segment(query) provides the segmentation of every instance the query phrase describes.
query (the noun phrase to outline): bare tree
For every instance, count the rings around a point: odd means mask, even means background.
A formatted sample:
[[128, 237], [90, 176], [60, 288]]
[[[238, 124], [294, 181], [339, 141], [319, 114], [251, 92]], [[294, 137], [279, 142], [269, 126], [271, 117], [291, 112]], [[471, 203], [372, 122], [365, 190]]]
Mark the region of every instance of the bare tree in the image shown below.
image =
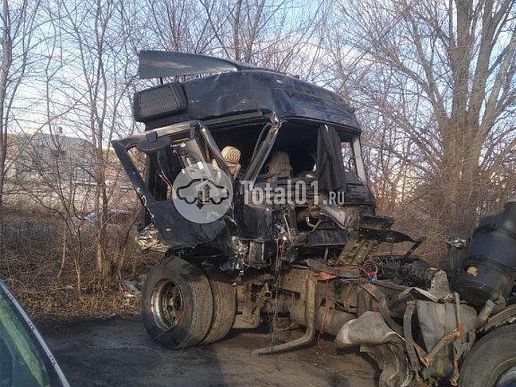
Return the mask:
[[11, 163], [7, 162], [9, 143], [9, 132], [13, 129], [15, 117], [15, 102], [19, 95], [20, 87], [34, 68], [30, 58], [38, 42], [33, 38], [38, 27], [39, 0], [25, 0], [17, 2], [14, 6], [7, 0], [3, 0], [0, 18], [1, 27], [0, 38], [1, 51], [0, 56], [0, 256], [3, 248], [2, 232], [3, 228], [4, 200], [7, 173]]
[[336, 24], [341, 35], [332, 48], [336, 80], [345, 94], [367, 113], [366, 117], [381, 120], [388, 132], [398, 131], [395, 143], [383, 142], [378, 145], [401, 162], [407, 161], [411, 167], [403, 169], [418, 180], [411, 190], [419, 202], [427, 201], [426, 215], [448, 235], [466, 235], [470, 233], [478, 216], [485, 208], [483, 191], [490, 190], [498, 184], [498, 200], [513, 189], [514, 179], [501, 172], [500, 166], [514, 170], [514, 151], [516, 144], [516, 131], [513, 120], [516, 97], [515, 76], [516, 32], [514, 0], [483, 0], [479, 1], [457, 0], [446, 3], [435, 0], [412, 1], [398, 0], [385, 1], [369, 0], [359, 7], [347, 1], [340, 2], [340, 11]]
[[215, 40], [215, 36], [210, 28], [209, 22], [210, 18], [205, 16], [200, 1], [176, 0], [148, 0], [144, 3], [146, 8], [140, 13], [145, 16], [141, 21], [144, 33], [144, 41], [141, 36], [133, 36], [132, 39], [138, 42], [137, 49], [151, 48], [194, 53], [205, 53], [210, 50]]
[[59, 84], [60, 96], [75, 108], [54, 124], [61, 122], [76, 136], [87, 139], [90, 145], [83, 164], [91, 167], [86, 169], [91, 178], [91, 197], [92, 209], [95, 215], [95, 253], [99, 284], [103, 287], [113, 284], [112, 279], [119, 270], [119, 262], [106, 250], [109, 243], [107, 232], [109, 211], [119, 190], [118, 180], [121, 174], [113, 176], [111, 165], [115, 162], [110, 144], [112, 137], [129, 134], [134, 128], [130, 113], [128, 93], [133, 76], [129, 64], [134, 58], [128, 47], [128, 37], [124, 32], [127, 28], [128, 7], [118, 0], [110, 0], [96, 1], [94, 5], [81, 1], [63, 1], [57, 0], [53, 9], [55, 19], [59, 21], [59, 32], [62, 44], [59, 59], [66, 65]]
[[289, 71], [308, 79], [315, 73], [317, 59], [321, 53], [322, 39], [324, 32], [322, 26], [329, 10], [329, 2], [322, 2], [311, 5], [298, 3], [291, 0], [285, 0], [280, 2], [265, 0], [199, 0], [195, 1], [175, 0], [171, 1], [159, 0], [148, 0], [141, 14], [146, 16], [140, 21], [142, 32], [135, 36], [135, 49], [156, 48], [185, 52], [211, 54], [282, 71]]

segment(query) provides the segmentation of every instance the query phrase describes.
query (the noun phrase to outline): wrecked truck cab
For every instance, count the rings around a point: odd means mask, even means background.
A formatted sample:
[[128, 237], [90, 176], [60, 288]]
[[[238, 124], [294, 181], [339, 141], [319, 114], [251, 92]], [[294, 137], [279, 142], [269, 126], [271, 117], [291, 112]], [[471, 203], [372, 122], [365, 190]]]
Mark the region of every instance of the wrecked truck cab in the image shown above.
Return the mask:
[[[337, 346], [357, 347], [373, 356], [381, 370], [380, 385], [409, 385], [423, 380], [431, 384], [449, 380], [451, 384], [471, 385], [470, 380], [482, 381], [482, 385], [500, 385], [513, 378], [516, 355], [513, 344], [516, 310], [510, 306], [515, 277], [514, 230], [496, 232], [490, 240], [503, 242], [488, 259], [473, 252], [480, 250], [472, 244], [472, 254], [449, 282], [447, 273], [431, 266], [415, 255], [423, 240], [393, 229], [394, 220], [376, 215], [374, 198], [368, 186], [360, 142], [361, 131], [353, 111], [337, 94], [287, 75], [226, 60], [190, 54], [145, 51], [140, 53], [140, 78], [160, 78], [162, 84], [136, 93], [134, 100], [134, 119], [145, 124], [145, 132], [112, 143], [146, 210], [144, 237], [146, 247], [164, 252], [163, 260], [147, 275], [142, 302], [143, 321], [149, 335], [159, 343], [175, 349], [214, 342], [223, 338], [231, 328], [257, 328], [267, 313], [273, 321], [286, 318], [289, 326], [307, 327], [298, 339], [254, 350], [256, 354], [276, 353], [311, 344], [319, 330], [337, 336]], [[507, 337], [509, 344], [501, 343], [495, 360], [482, 368], [475, 368], [480, 349]], [[163, 83], [163, 78], [201, 75], [199, 78]], [[512, 211], [507, 211], [499, 225], [512, 225]], [[477, 278], [468, 277], [471, 265], [482, 271]], [[134, 157], [134, 152], [145, 155], [144, 161]]]
[[[266, 70], [246, 69], [180, 82], [165, 84], [138, 92], [134, 99], [134, 115], [136, 120], [145, 123], [146, 129], [144, 133], [113, 142], [114, 147], [147, 209], [146, 225], [152, 223], [156, 226], [164, 244], [173, 250], [182, 248], [186, 251], [213, 241], [235, 224], [243, 238], [263, 240], [264, 230], [253, 229], [250, 224], [256, 222], [269, 230], [271, 226], [268, 214], [269, 205], [239, 206], [244, 197], [249, 197], [251, 191], [268, 183], [278, 187], [304, 182], [314, 188], [314, 182], [318, 183], [318, 192], [338, 195], [341, 202], [368, 213], [374, 213], [374, 199], [366, 183], [367, 178], [360, 147], [360, 128], [351, 108], [335, 93], [282, 74]], [[226, 217], [204, 224], [189, 222], [181, 217], [170, 199], [172, 185], [182, 168], [199, 162], [220, 167], [231, 179], [235, 197]], [[183, 75], [183, 72], [169, 70], [160, 60], [164, 55], [154, 52], [142, 52], [139, 71], [142, 77], [153, 76]], [[268, 164], [279, 154], [286, 155], [288, 174], [273, 176]], [[138, 172], [128, 153], [132, 147], [148, 156], [144, 175]], [[238, 174], [234, 175], [220, 151], [232, 147], [238, 152]], [[189, 67], [186, 71], [190, 74], [203, 70]], [[181, 56], [176, 65], [185, 67]], [[340, 153], [347, 156], [346, 166]]]

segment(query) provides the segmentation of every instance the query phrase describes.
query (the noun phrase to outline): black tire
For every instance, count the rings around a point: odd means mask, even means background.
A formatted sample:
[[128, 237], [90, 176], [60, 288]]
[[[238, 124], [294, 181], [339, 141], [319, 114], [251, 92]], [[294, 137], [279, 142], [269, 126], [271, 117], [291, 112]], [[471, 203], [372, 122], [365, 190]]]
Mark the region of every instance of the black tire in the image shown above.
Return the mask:
[[204, 344], [214, 343], [224, 338], [232, 327], [236, 316], [236, 293], [234, 288], [231, 284], [222, 281], [209, 274], [208, 276], [213, 296], [213, 315], [211, 327], [206, 337], [203, 341]]
[[[516, 325], [509, 325], [496, 329], [478, 341], [467, 355], [462, 365], [459, 384], [460, 387], [484, 387], [501, 386], [506, 387], [516, 385], [516, 371], [514, 371], [516, 366]], [[507, 372], [512, 368], [511, 375]], [[512, 381], [508, 381], [509, 377]]]
[[147, 277], [144, 286], [142, 300], [142, 312], [144, 325], [150, 337], [158, 343], [174, 349], [184, 348], [196, 345], [205, 338], [210, 328], [213, 312], [213, 299], [210, 284], [205, 274], [197, 267], [179, 258], [175, 257], [165, 262], [156, 265]]

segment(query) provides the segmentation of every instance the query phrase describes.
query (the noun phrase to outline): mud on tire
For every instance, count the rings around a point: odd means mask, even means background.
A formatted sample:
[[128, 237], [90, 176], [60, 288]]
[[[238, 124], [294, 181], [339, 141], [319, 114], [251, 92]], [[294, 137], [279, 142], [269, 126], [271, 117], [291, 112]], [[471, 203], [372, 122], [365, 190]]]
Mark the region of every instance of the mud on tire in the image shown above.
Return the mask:
[[151, 338], [161, 344], [174, 349], [190, 347], [200, 343], [206, 336], [210, 329], [213, 313], [213, 298], [209, 281], [205, 274], [197, 267], [177, 257], [173, 257], [155, 266], [148, 275], [144, 286], [142, 300], [142, 313], [144, 325]]

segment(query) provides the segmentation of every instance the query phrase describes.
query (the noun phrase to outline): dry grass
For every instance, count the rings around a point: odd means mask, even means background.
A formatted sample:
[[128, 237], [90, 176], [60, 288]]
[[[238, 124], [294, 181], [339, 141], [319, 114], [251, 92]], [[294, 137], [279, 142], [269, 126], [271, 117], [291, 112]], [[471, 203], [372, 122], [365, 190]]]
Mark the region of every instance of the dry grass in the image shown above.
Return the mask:
[[[101, 290], [96, 287], [97, 281], [93, 256], [86, 257], [81, 264], [82, 282], [80, 299], [78, 295], [76, 275], [73, 259], [68, 257], [61, 275], [58, 276], [61, 263], [62, 242], [61, 235], [62, 226], [59, 220], [46, 213], [27, 213], [10, 211], [7, 216], [6, 241], [4, 255], [0, 260], [0, 278], [5, 281], [32, 316], [36, 319], [54, 319], [65, 320], [79, 318], [92, 318], [139, 313], [139, 300], [135, 297], [128, 298], [119, 283], [108, 289]], [[154, 255], [142, 255], [133, 249], [125, 257], [122, 273], [122, 278], [131, 280], [136, 279], [147, 272], [149, 267], [159, 258]]]
[[[5, 251], [0, 260], [0, 278], [6, 282], [34, 318], [40, 320], [62, 320], [99, 318], [117, 315], [136, 314], [140, 312], [139, 297], [128, 297], [118, 282], [107, 289], [98, 289], [93, 250], [81, 261], [81, 297], [78, 296], [76, 273], [72, 256], [67, 258], [62, 274], [58, 276], [61, 264], [63, 222], [48, 212], [22, 211], [8, 211], [6, 220]], [[134, 246], [127, 249], [122, 270], [122, 279], [136, 280], [147, 273], [149, 269], [160, 257], [152, 254], [141, 254]], [[435, 266], [446, 252], [445, 236], [430, 232], [429, 238], [416, 253]], [[424, 233], [422, 225], [428, 219], [421, 219], [419, 212], [408, 209], [398, 212], [399, 217], [394, 227], [408, 232], [417, 238]], [[88, 246], [88, 241], [83, 242]]]

